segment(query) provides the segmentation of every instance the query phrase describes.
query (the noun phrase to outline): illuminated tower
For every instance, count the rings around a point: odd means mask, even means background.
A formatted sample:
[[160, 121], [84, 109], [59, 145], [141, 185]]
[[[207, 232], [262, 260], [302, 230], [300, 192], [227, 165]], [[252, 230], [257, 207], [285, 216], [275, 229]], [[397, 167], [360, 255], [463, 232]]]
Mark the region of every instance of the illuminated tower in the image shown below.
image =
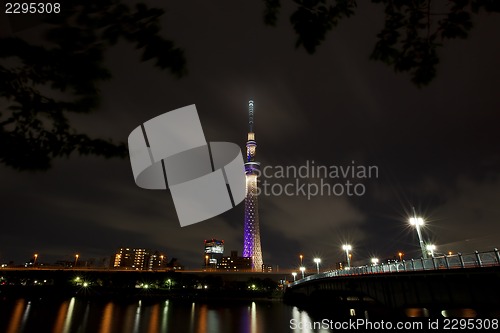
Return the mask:
[[246, 181], [245, 213], [244, 232], [244, 242], [243, 257], [248, 257], [252, 258], [252, 269], [260, 271], [262, 270], [263, 261], [260, 237], [260, 232], [258, 208], [258, 186], [257, 179], [260, 166], [260, 162], [255, 162], [256, 144], [254, 131], [253, 130], [254, 104], [251, 99], [248, 104], [249, 114], [249, 128], [248, 139], [246, 145], [246, 161], [245, 165]]

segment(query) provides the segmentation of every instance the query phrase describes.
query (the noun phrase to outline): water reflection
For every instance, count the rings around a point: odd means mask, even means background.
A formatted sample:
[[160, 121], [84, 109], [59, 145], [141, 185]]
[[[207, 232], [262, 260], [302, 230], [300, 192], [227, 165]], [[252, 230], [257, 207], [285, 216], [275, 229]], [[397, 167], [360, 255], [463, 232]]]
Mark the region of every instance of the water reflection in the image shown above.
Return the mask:
[[110, 333], [112, 332], [113, 310], [113, 304], [112, 302], [108, 302], [105, 307], [103, 312], [100, 330], [98, 331], [101, 333]]
[[425, 308], [408, 308], [406, 309], [405, 310], [405, 314], [407, 317], [414, 318], [425, 317], [429, 317], [429, 311]]
[[65, 318], [64, 324], [63, 333], [68, 333], [70, 332], [71, 322], [73, 317], [73, 313], [75, 304], [75, 297], [72, 297], [70, 301], [68, 307]]
[[134, 329], [133, 333], [138, 333], [139, 331], [141, 315], [142, 306], [142, 302], [143, 301], [139, 300], [135, 314], [134, 325], [133, 324]]
[[86, 331], [88, 320], [89, 320], [90, 304], [86, 304], [84, 313], [83, 318], [83, 320], [79, 323], [78, 323], [76, 331], [78, 333], [85, 333]]
[[197, 314], [198, 312], [198, 317], [196, 321], [191, 324], [195, 325], [196, 323], [197, 330], [196, 328], [196, 333], [206, 333], [207, 329], [207, 313], [208, 309], [206, 304], [201, 304], [198, 309]]
[[477, 313], [475, 310], [467, 308], [463, 308], [465, 309], [453, 309], [445, 310], [441, 311], [442, 316], [445, 317], [453, 317], [458, 318], [456, 317], [465, 318], [473, 318], [477, 317]]
[[14, 333], [18, 332], [19, 328], [20, 328], [21, 322], [23, 315], [24, 310], [24, 306], [25, 300], [21, 299], [16, 302], [12, 316], [8, 326], [7, 333]]
[[166, 332], [167, 328], [168, 320], [169, 302], [167, 299], [164, 304], [162, 316], [161, 332]]
[[196, 308], [195, 306], [195, 302], [192, 302], [191, 307], [190, 317], [189, 326], [189, 332], [193, 332], [194, 325], [195, 321], [195, 312]]
[[251, 333], [257, 333], [257, 321], [256, 306], [255, 302], [252, 302], [251, 307], [250, 313], [251, 323], [250, 329]]
[[68, 309], [69, 303], [70, 302], [66, 301], [61, 304], [55, 322], [52, 332], [55, 333], [61, 333], [63, 329]]
[[26, 308], [25, 308], [21, 323], [20, 331], [23, 331], [28, 319], [31, 307], [31, 301], [28, 301]]
[[320, 333], [326, 333], [331, 331], [324, 328], [321, 321], [316, 321], [312, 319], [306, 311], [300, 310], [296, 307], [292, 307], [292, 318], [290, 322], [290, 328], [292, 328], [294, 332], [307, 333], [311, 333], [315, 332]]
[[159, 314], [159, 304], [154, 304], [151, 309], [151, 311], [149, 323], [148, 333], [154, 333], [158, 332]]
[[[346, 317], [338, 312], [321, 314], [304, 310], [278, 302], [209, 303], [172, 300], [152, 301], [104, 301], [73, 298], [67, 300], [36, 300], [28, 302], [24, 299], [9, 301], [0, 298], [0, 332], [13, 333], [43, 332], [62, 333], [133, 333], [179, 332], [188, 333], [250, 333], [290, 331], [304, 333], [321, 333], [332, 332], [332, 327], [326, 327], [322, 321], [327, 316], [334, 316], [337, 321], [345, 321]], [[452, 309], [441, 312], [441, 316], [470, 318], [479, 316], [474, 309]], [[429, 317], [429, 312], [422, 308], [410, 308], [405, 311], [406, 317]]]

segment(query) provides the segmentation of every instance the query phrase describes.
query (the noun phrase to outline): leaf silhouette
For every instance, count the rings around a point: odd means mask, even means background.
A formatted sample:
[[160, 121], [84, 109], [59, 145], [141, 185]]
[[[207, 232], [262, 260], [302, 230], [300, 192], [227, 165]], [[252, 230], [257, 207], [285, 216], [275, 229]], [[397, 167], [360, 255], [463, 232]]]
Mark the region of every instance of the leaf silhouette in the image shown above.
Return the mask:
[[19, 170], [47, 170], [55, 157], [68, 156], [73, 153], [111, 157], [127, 157], [126, 143], [114, 143], [111, 139], [92, 138], [85, 134], [77, 132], [71, 125], [68, 119], [70, 113], [86, 113], [94, 111], [99, 105], [99, 83], [111, 78], [111, 74], [104, 64], [104, 56], [107, 49], [122, 38], [142, 50], [142, 60], [154, 60], [155, 65], [162, 70], [169, 70], [174, 77], [181, 78], [186, 74], [186, 63], [184, 52], [171, 41], [160, 36], [159, 18], [163, 15], [163, 10], [149, 7], [141, 3], [132, 8], [122, 4], [117, 0], [103, 0], [91, 3], [81, 0], [74, 0], [65, 4], [65, 10], [58, 15], [52, 15], [46, 21], [50, 26], [45, 35], [45, 42], [42, 46], [31, 44], [19, 38], [12, 37], [0, 39], [0, 97], [4, 100], [6, 107], [0, 111], [0, 162]]

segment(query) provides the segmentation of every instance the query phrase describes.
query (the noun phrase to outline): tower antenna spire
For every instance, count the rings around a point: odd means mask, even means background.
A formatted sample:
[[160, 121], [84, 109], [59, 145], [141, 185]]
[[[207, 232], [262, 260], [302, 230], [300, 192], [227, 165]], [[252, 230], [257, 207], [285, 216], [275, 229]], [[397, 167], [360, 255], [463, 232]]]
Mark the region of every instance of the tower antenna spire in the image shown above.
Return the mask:
[[243, 257], [251, 258], [252, 270], [258, 271], [262, 271], [263, 265], [263, 261], [260, 234], [260, 226], [258, 210], [258, 195], [259, 191], [258, 184], [258, 178], [260, 167], [260, 163], [255, 161], [255, 157], [257, 145], [255, 139], [254, 126], [254, 104], [253, 100], [249, 100], [248, 104], [249, 120], [249, 128], [248, 139], [246, 145], [246, 150], [247, 156], [245, 165], [246, 187], [245, 208], [244, 231], [244, 238]]
[[254, 117], [254, 104], [253, 100], [249, 100], [248, 104], [249, 120], [249, 132], [252, 133], [253, 133]]

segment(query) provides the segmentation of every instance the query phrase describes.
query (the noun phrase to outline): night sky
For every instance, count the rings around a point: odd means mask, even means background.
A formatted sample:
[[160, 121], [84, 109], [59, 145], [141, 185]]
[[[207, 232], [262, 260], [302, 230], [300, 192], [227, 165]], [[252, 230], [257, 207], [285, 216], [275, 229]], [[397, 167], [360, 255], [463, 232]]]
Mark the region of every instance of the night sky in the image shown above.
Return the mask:
[[[496, 14], [483, 13], [473, 16], [473, 27], [467, 39], [447, 40], [438, 51], [440, 60], [436, 77], [427, 86], [417, 87], [406, 73], [396, 73], [392, 67], [369, 58], [384, 22], [383, 6], [360, 1], [355, 15], [340, 22], [312, 55], [296, 45], [296, 35], [288, 20], [293, 7], [283, 7], [275, 27], [265, 25], [263, 19], [264, 6], [262, 2], [225, 0], [214, 3], [206, 1], [167, 2], [162, 20], [162, 32], [186, 53], [188, 75], [179, 79], [157, 68], [152, 61], [141, 62], [139, 51], [123, 41], [106, 51], [106, 62], [114, 77], [100, 85], [101, 104], [93, 113], [72, 116], [72, 126], [90, 135], [125, 142], [130, 132], [142, 123], [162, 113], [192, 104], [196, 105], [207, 141], [229, 141], [245, 146], [247, 129], [247, 101], [254, 99], [257, 160], [264, 166], [300, 166], [311, 160], [317, 165], [361, 165], [378, 167], [378, 178], [360, 180], [367, 190], [363, 196], [315, 196], [309, 200], [302, 196], [263, 196], [259, 198], [261, 236], [264, 262], [282, 268], [295, 268], [302, 253], [305, 265], [314, 268], [313, 257], [321, 257], [326, 268], [343, 259], [342, 244], [349, 243], [353, 246], [353, 264], [367, 264], [370, 257], [389, 258], [402, 251], [406, 258], [419, 258], [417, 233], [407, 223], [413, 206], [426, 221], [423, 238], [437, 245], [437, 253], [487, 251], [500, 246], [500, 97], [500, 45], [498, 41], [500, 22]], [[37, 252], [41, 263], [72, 259], [79, 252], [81, 260], [109, 258], [119, 247], [139, 247], [162, 251], [190, 268], [199, 268], [203, 262], [203, 240], [210, 238], [224, 239], [226, 256], [232, 250], [243, 251], [243, 203], [222, 215], [188, 227], [180, 228], [169, 191], [144, 190], [135, 185], [129, 159], [72, 155], [68, 158], [55, 159], [50, 170], [37, 172], [17, 171], [0, 163], [1, 228], [0, 235], [0, 262], [25, 263]], [[18, 37], [34, 39], [41, 26], [12, 32]], [[152, 1], [151, 5], [162, 6], [164, 2]]]

